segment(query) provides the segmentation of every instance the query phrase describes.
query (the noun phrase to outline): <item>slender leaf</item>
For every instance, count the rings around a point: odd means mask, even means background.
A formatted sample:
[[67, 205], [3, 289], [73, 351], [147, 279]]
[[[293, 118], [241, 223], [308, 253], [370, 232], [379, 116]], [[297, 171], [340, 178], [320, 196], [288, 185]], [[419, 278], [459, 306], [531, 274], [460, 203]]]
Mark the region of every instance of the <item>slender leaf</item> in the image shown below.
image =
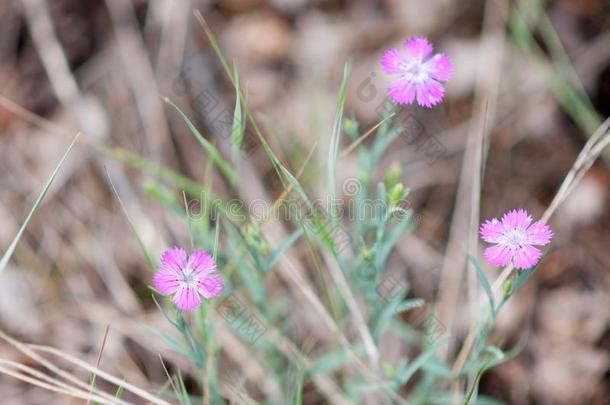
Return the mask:
[[480, 266], [478, 262], [472, 255], [468, 254], [468, 258], [470, 262], [471, 262], [477, 273], [478, 278], [486, 294], [489, 301], [490, 311], [491, 309], [492, 318], [495, 319], [496, 313], [494, 298], [493, 292], [488, 280]]
[[346, 92], [349, 79], [350, 69], [349, 64], [345, 64], [344, 69], [342, 82], [340, 87], [332, 133], [329, 151], [327, 171], [327, 182], [330, 205], [329, 209], [333, 224], [336, 224], [337, 220], [336, 203], [336, 186], [335, 182], [336, 172], [336, 164], [341, 132], [343, 127], [343, 116]]
[[286, 238], [270, 256], [265, 266], [267, 271], [273, 267], [273, 266], [282, 255], [303, 235], [303, 229], [299, 228]]
[[240, 82], [239, 75], [236, 65], [234, 68], [234, 75], [235, 81], [234, 81], [236, 93], [236, 98], [234, 112], [233, 116], [232, 133], [232, 138], [233, 152], [234, 156], [237, 156], [243, 142], [245, 129], [246, 125], [246, 119], [245, 115], [242, 110], [241, 101]]
[[[331, 373], [344, 366], [351, 363], [353, 361], [353, 357], [343, 348], [339, 348], [323, 355], [314, 361], [308, 373], [313, 376], [319, 374], [326, 374]], [[354, 346], [353, 350], [356, 354], [360, 355], [364, 354], [364, 349], [362, 345], [358, 344]]]
[[449, 337], [445, 337], [438, 340], [422, 353], [413, 361], [408, 365], [408, 367], [397, 376], [397, 381], [402, 385], [408, 382], [411, 377], [430, 359], [435, 355], [437, 350], [445, 343], [446, 343]]
[[81, 134], [77, 134], [70, 144], [50, 176], [27, 216], [12, 242], [4, 253], [0, 261], [0, 273], [4, 270], [13, 254], [20, 239], [32, 217], [39, 207], [48, 192], [50, 187], [57, 176], [66, 159], [80, 135]]
[[112, 190], [115, 195], [131, 229], [137, 241], [139, 246], [148, 262], [150, 269], [154, 272], [156, 268], [156, 263], [153, 258], [153, 257], [148, 249], [130, 217], [128, 212], [115, 186], [109, 173], [107, 168], [105, 168], [107, 177]]
[[235, 187], [237, 177], [232, 165], [226, 161], [216, 147], [205, 138], [199, 131], [190, 119], [177, 105], [167, 98], [164, 98], [165, 102], [174, 108], [178, 112], [193, 134], [217, 166], [221, 172], [230, 183]]

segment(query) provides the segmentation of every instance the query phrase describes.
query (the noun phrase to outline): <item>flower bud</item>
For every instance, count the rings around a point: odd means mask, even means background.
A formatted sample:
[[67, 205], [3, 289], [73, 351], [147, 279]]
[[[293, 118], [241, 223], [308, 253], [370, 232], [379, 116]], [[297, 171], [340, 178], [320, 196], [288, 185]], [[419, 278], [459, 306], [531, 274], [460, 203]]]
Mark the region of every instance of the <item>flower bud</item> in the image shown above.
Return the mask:
[[389, 194], [390, 203], [391, 207], [394, 207], [398, 205], [403, 199], [407, 195], [408, 191], [403, 185], [402, 183], [398, 183], [394, 185]]
[[345, 118], [344, 121], [343, 128], [346, 133], [355, 139], [358, 135], [358, 125], [357, 121], [354, 120], [349, 118]]
[[394, 162], [389, 168], [384, 179], [384, 183], [387, 190], [391, 190], [396, 184], [400, 182], [402, 174], [401, 166], [398, 162]]
[[370, 262], [373, 258], [375, 253], [373, 249], [366, 248], [363, 252], [362, 255], [363, 259], [368, 262]]

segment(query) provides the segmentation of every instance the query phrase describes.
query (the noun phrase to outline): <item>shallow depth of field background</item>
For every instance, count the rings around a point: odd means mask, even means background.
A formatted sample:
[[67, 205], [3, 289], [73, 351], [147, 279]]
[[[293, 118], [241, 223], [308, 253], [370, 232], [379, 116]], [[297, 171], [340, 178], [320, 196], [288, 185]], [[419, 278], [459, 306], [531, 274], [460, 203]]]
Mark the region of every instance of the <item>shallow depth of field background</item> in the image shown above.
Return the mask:
[[[442, 303], [447, 292], [437, 287], [452, 230], [460, 230], [458, 191], [465, 140], [477, 131], [479, 121], [470, 120], [485, 108], [492, 109], [491, 137], [481, 195], [481, 219], [497, 216], [510, 209], [522, 207], [540, 217], [592, 131], [585, 130], [592, 121], [576, 122], [555, 84], [567, 76], [585, 91], [601, 120], [610, 114], [610, 4], [602, 0], [561, 0], [545, 2], [544, 10], [573, 65], [557, 62], [537, 32], [534, 50], [518, 45], [506, 25], [506, 1], [392, 0], [238, 0], [192, 1], [4, 0], [0, 5], [0, 248], [6, 248], [76, 130], [85, 132], [18, 246], [10, 266], [0, 276], [0, 328], [23, 341], [55, 346], [95, 363], [106, 324], [111, 324], [101, 366], [139, 386], [160, 388], [166, 381], [156, 355], [161, 352], [169, 365], [188, 374], [189, 364], [142, 327], [148, 325], [169, 329], [152, 302], [147, 286], [151, 273], [108, 182], [108, 171], [135, 225], [155, 255], [174, 244], [189, 245], [186, 225], [148, 194], [156, 177], [122, 164], [99, 146], [119, 147], [179, 170], [226, 197], [229, 191], [217, 175], [205, 178], [208, 158], [179, 117], [161, 98], [167, 96], [194, 118], [205, 136], [227, 152], [231, 147], [221, 135], [223, 114], [233, 115], [234, 92], [192, 13], [196, 8], [205, 16], [230, 61], [236, 61], [252, 108], [274, 150], [295, 172], [317, 139], [319, 160], [324, 162], [344, 62], [353, 64], [345, 111], [367, 129], [380, 120], [376, 109], [384, 99], [386, 80], [377, 63], [381, 52], [413, 35], [425, 35], [455, 62], [455, 74], [448, 84], [446, 101], [432, 111], [408, 106], [420, 124], [446, 147], [447, 156], [431, 165], [413, 145], [397, 141], [372, 176], [380, 180], [395, 161], [403, 167], [402, 182], [414, 191], [408, 198], [423, 220], [415, 233], [402, 239], [387, 269], [404, 275], [412, 288], [411, 295]], [[540, 269], [505, 309], [492, 339], [508, 348], [528, 339], [519, 357], [485, 374], [480, 392], [512, 404], [610, 404], [610, 159], [605, 154], [550, 221], [556, 235]], [[283, 191], [267, 158], [257, 149], [241, 168], [252, 174], [239, 187], [273, 201]], [[57, 401], [57, 396], [1, 375], [0, 392], [4, 404], [39, 404]], [[354, 153], [339, 162], [337, 184], [359, 175]], [[459, 295], [451, 322], [458, 334], [464, 334], [465, 294]], [[310, 189], [321, 188], [325, 177], [305, 173]], [[0, 357], [26, 360], [1, 343]], [[69, 66], [65, 70], [56, 51], [62, 49]], [[46, 24], [51, 23], [56, 37], [45, 35]], [[307, 384], [303, 403], [320, 403], [309, 399]], [[30, 28], [42, 30], [34, 42]], [[183, 198], [171, 190], [168, 198]]]

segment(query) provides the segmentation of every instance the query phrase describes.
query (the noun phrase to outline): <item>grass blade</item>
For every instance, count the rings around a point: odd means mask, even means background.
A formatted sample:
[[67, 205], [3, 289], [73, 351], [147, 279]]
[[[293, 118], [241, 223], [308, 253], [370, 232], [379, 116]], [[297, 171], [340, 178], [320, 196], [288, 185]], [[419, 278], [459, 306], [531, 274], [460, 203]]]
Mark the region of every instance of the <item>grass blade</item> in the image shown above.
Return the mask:
[[136, 228], [118, 192], [106, 167], [105, 167], [107, 178], [113, 192], [116, 198], [136, 239], [136, 240], [146, 259], [152, 272], [155, 272], [157, 267], [156, 263], [153, 257]]
[[299, 228], [286, 238], [271, 255], [267, 261], [265, 268], [267, 271], [272, 268], [277, 261], [285, 252], [287, 250], [303, 235], [303, 228]]
[[165, 102], [174, 108], [178, 112], [193, 134], [225, 177], [234, 187], [236, 184], [236, 174], [233, 168], [222, 156], [216, 147], [206, 139], [199, 131], [190, 119], [177, 105], [167, 98], [164, 98]]
[[4, 253], [0, 261], [0, 273], [4, 270], [13, 254], [19, 241], [29, 222], [39, 207], [48, 192], [49, 189], [59, 172], [71, 150], [81, 134], [77, 134], [72, 141], [65, 152], [46, 183], [42, 191], [38, 197], [12, 242]]
[[233, 154], [235, 158], [238, 154], [240, 149], [243, 142], [245, 129], [246, 125], [246, 118], [242, 111], [241, 102], [240, 82], [239, 75], [237, 68], [235, 66], [234, 71], [235, 84], [236, 96], [235, 107], [233, 117], [232, 132], [232, 136]]
[[468, 254], [468, 258], [471, 263], [476, 270], [478, 278], [488, 298], [491, 312], [493, 319], [495, 319], [496, 312], [494, 299], [494, 295], [491, 287], [484, 273], [476, 259], [472, 255]]
[[404, 370], [400, 374], [397, 378], [398, 382], [402, 385], [406, 384], [409, 380], [430, 358], [435, 355], [437, 350], [447, 341], [447, 337], [443, 337], [445, 338], [440, 339], [422, 353]]
[[347, 87], [349, 80], [350, 69], [349, 64], [345, 64], [344, 68], [343, 77], [341, 84], [338, 98], [329, 151], [327, 174], [327, 181], [328, 193], [330, 204], [330, 215], [334, 225], [338, 219], [336, 213], [336, 188], [335, 179], [336, 165], [341, 133], [343, 126], [343, 116], [346, 93]]

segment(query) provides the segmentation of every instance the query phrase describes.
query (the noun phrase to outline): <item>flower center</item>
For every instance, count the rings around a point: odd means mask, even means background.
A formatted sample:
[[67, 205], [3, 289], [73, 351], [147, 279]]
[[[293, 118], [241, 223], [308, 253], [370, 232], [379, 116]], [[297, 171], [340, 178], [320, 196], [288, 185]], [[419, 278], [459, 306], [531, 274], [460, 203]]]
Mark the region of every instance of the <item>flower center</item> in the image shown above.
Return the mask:
[[502, 237], [501, 242], [503, 244], [515, 247], [522, 245], [526, 242], [526, 235], [522, 230], [518, 229], [512, 229], [504, 234]]
[[179, 280], [180, 282], [189, 286], [196, 286], [199, 282], [197, 274], [195, 272], [186, 270], [188, 271], [181, 272], [179, 276]]
[[429, 78], [429, 70], [425, 63], [417, 61], [403, 66], [403, 75], [405, 80], [415, 83], [421, 83], [427, 81]]

